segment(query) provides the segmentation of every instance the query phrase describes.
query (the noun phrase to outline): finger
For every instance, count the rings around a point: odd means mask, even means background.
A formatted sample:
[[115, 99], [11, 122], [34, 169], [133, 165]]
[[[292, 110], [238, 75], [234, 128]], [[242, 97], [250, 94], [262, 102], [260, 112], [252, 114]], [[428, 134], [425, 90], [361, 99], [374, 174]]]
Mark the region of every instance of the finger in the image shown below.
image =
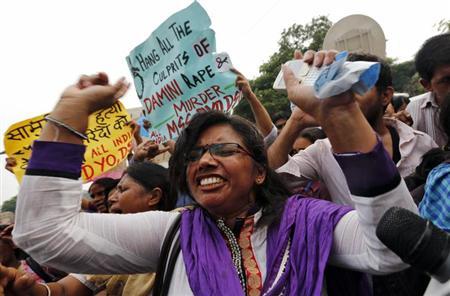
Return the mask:
[[156, 144], [155, 143], [155, 142], [151, 140], [147, 140], [149, 141], [144, 142], [143, 147], [147, 147], [147, 148], [152, 146], [154, 145], [158, 145]]
[[97, 75], [96, 81], [95, 79], [96, 84], [103, 85], [107, 85], [109, 82], [108, 75], [104, 72], [99, 72]]
[[335, 50], [330, 50], [325, 53], [324, 63], [323, 61], [324, 66], [325, 65], [328, 65], [335, 61], [335, 57], [338, 52]]
[[282, 68], [283, 74], [283, 78], [285, 82], [287, 92], [289, 97], [290, 92], [297, 86], [299, 85], [298, 81], [293, 72], [287, 65], [283, 65]]
[[166, 146], [168, 147], [165, 147], [161, 149], [160, 150], [160, 154], [170, 151], [170, 147]]
[[312, 63], [314, 59], [315, 51], [313, 50], [308, 50], [304, 55], [303, 60], [308, 64], [312, 64]]
[[238, 76], [235, 82], [235, 86], [238, 87], [239, 90], [241, 90], [245, 82], [242, 78], [243, 77]]
[[303, 57], [302, 52], [300, 50], [296, 49], [294, 52], [294, 59], [302, 59]]
[[314, 64], [313, 62], [314, 66], [315, 66], [319, 68], [322, 66], [325, 56], [325, 52], [324, 51], [320, 51], [316, 53], [314, 57]]
[[113, 86], [115, 92], [114, 97], [116, 99], [117, 99], [121, 98], [127, 91], [130, 85], [126, 80], [125, 77], [121, 77]]
[[14, 281], [12, 288], [15, 293], [20, 295], [21, 293], [26, 292], [32, 287], [35, 283], [34, 279], [33, 279], [29, 276], [25, 274], [25, 275], [20, 276], [19, 278]]
[[77, 86], [78, 87], [81, 89], [83, 89], [92, 85], [92, 84], [88, 75], [81, 75], [78, 81]]
[[134, 119], [131, 119], [131, 120], [125, 123], [125, 125], [130, 125], [132, 127], [138, 124], [137, 123]]
[[152, 148], [156, 148], [159, 147], [159, 144], [154, 142], [155, 141], [149, 141], [148, 143], [148, 147]]
[[17, 163], [16, 158], [14, 157], [7, 157], [6, 159], [6, 163], [11, 166], [15, 166]]
[[246, 81], [246, 78], [241, 74], [237, 74], [236, 78], [236, 82], [241, 82], [239, 83], [244, 82]]
[[77, 86], [82, 89], [90, 86], [97, 85], [108, 85], [108, 78], [107, 74], [103, 72], [99, 72], [99, 73], [92, 75], [82, 75], [79, 79]]

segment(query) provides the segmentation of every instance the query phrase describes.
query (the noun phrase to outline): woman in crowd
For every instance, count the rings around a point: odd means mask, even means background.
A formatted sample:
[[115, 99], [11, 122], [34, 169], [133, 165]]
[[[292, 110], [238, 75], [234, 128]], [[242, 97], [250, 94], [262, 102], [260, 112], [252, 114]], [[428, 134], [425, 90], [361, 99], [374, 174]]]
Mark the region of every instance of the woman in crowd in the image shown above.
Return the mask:
[[[323, 288], [323, 271], [327, 263], [372, 273], [387, 273], [407, 267], [376, 238], [375, 231], [378, 220], [389, 207], [396, 205], [416, 211], [414, 204], [392, 161], [359, 109], [351, 93], [347, 92], [336, 97], [318, 101], [315, 97], [311, 87], [299, 85], [291, 71], [285, 69], [285, 77], [289, 98], [303, 110], [317, 118], [330, 140], [353, 195], [356, 210], [316, 199], [291, 197], [277, 176], [269, 167], [262, 137], [253, 125], [243, 119], [218, 112], [201, 113], [194, 117], [177, 141], [171, 164], [171, 186], [182, 194], [189, 193], [200, 206], [180, 213], [154, 211], [129, 215], [98, 215], [78, 212], [81, 184], [78, 180], [84, 149], [80, 135], [86, 128], [88, 114], [111, 105], [127, 90], [127, 84], [122, 80], [111, 86], [104, 73], [89, 77], [83, 76], [77, 84], [68, 88], [51, 114], [51, 124], [46, 125], [39, 140], [34, 143], [33, 152], [18, 200], [18, 217], [14, 237], [18, 244], [42, 262], [71, 271], [86, 273], [139, 273], [156, 271], [166, 233], [172, 234], [171, 226], [181, 217], [179, 232], [175, 230], [174, 247], [178, 240], [181, 250], [178, 256], [173, 257], [173, 271], [166, 274], [164, 283], [169, 295], [320, 295]], [[314, 65], [330, 64], [334, 59], [335, 52], [315, 54]], [[48, 161], [61, 164], [58, 171], [51, 171]], [[2, 283], [17, 282], [5, 273]]]
[[81, 206], [83, 210], [91, 212], [108, 213], [107, 198], [110, 191], [117, 186], [118, 180], [112, 178], [106, 177], [104, 178], [99, 178], [95, 180], [90, 186], [88, 190], [89, 195], [93, 200], [83, 199]]
[[[174, 207], [175, 201], [171, 200], [169, 194], [169, 178], [167, 170], [159, 165], [147, 162], [135, 162], [128, 167], [116, 188], [111, 189], [108, 196], [108, 201], [110, 212], [125, 214], [159, 210], [162, 211], [171, 211]], [[91, 276], [78, 274], [72, 274], [56, 282], [47, 284], [47, 286], [53, 296], [75, 296], [92, 295], [105, 289], [107, 295], [115, 296], [118, 295], [127, 295], [144, 296], [149, 295], [154, 283], [155, 277], [154, 273], [149, 274], [127, 275], [118, 275], [114, 276], [108, 275]], [[41, 296], [47, 295], [47, 289], [45, 286], [36, 284], [28, 276], [22, 280], [27, 283], [20, 287], [15, 289], [16, 294], [20, 295]], [[10, 269], [10, 272], [15, 272], [19, 275], [24, 274], [19, 270]]]

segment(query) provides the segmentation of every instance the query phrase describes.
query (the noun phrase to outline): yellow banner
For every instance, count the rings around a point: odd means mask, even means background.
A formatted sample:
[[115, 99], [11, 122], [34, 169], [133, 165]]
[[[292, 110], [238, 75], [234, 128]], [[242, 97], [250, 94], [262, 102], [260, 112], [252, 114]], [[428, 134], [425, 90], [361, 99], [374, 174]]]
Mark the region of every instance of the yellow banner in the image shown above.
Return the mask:
[[[85, 160], [82, 166], [82, 178], [84, 182], [88, 182], [112, 169], [125, 160], [131, 148], [132, 142], [132, 130], [126, 123], [130, 120], [130, 116], [122, 104], [119, 102], [109, 108], [98, 111], [89, 116], [88, 128], [85, 134], [89, 138], [83, 142], [87, 147], [84, 157]], [[4, 143], [6, 154], [10, 157], [16, 158], [17, 165], [13, 170], [20, 184], [24, 174], [31, 154], [33, 141], [37, 139], [46, 123], [44, 117], [48, 114], [44, 114], [39, 116], [16, 123], [9, 127], [4, 136]]]

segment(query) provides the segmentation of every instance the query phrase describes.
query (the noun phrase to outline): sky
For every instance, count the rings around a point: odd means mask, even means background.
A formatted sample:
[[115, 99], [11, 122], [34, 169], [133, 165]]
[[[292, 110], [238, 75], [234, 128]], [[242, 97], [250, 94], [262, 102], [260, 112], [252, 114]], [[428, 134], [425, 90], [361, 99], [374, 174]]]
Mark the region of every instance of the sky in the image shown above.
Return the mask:
[[[145, 40], [158, 25], [175, 12], [188, 6], [192, 1], [188, 0], [142, 1], [91, 0], [39, 1], [26, 0], [22, 1], [0, 1], [0, 81], [1, 92], [0, 105], [0, 131], [2, 135], [11, 124], [50, 111], [64, 88], [75, 81], [79, 75], [106, 71], [113, 80], [123, 76], [132, 81], [125, 58], [133, 48]], [[217, 50], [228, 52], [235, 67], [250, 79], [258, 76], [259, 68], [277, 49], [277, 43], [283, 30], [295, 23], [300, 24], [308, 23], [314, 16], [325, 15], [334, 23], [346, 16], [353, 14], [368, 15], [379, 23], [387, 39], [386, 48], [387, 56], [403, 61], [411, 59], [424, 40], [438, 33], [435, 24], [441, 20], [449, 18], [450, 0], [411, 1], [363, 0], [355, 1], [345, 0], [300, 1], [282, 0], [236, 1], [201, 0], [201, 4], [209, 14], [216, 37]], [[0, 203], [17, 194], [19, 186], [13, 175], [3, 169], [5, 156], [0, 154]], [[132, 87], [122, 100], [126, 107], [139, 107], [139, 101]], [[0, 151], [4, 150], [3, 141], [0, 145]]]

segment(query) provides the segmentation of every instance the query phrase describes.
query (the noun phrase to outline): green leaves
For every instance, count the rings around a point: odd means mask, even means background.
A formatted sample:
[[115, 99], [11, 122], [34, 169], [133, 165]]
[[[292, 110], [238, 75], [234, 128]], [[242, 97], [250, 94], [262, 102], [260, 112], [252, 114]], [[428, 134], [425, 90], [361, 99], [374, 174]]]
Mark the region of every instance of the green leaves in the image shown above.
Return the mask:
[[[294, 51], [298, 49], [304, 52], [308, 49], [319, 50], [321, 49], [325, 36], [332, 23], [326, 16], [321, 16], [313, 18], [309, 23], [304, 25], [300, 24], [293, 24], [290, 28], [284, 29], [278, 42], [279, 47], [278, 51], [274, 53], [270, 56], [269, 60], [260, 66], [260, 76], [250, 82], [253, 90], [256, 95], [260, 100], [271, 115], [283, 111], [289, 111], [290, 109], [286, 93], [273, 90], [272, 86], [281, 68], [281, 65], [293, 58]], [[247, 101], [242, 100], [235, 110], [235, 114], [240, 115], [250, 120], [254, 119]]]

